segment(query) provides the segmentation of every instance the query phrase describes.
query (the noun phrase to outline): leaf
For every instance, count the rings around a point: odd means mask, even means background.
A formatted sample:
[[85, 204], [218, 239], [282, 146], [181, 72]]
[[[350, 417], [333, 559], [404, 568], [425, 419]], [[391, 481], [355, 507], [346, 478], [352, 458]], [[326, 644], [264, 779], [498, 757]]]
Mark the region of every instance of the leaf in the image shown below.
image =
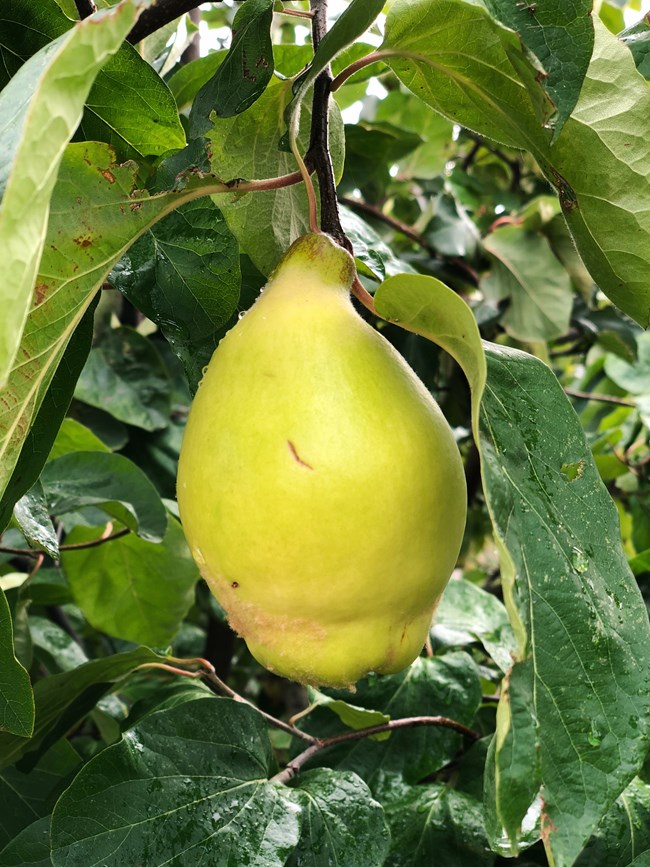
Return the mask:
[[73, 418], [64, 418], [49, 455], [49, 459], [52, 460], [75, 451], [99, 451], [106, 452], [110, 451], [109, 447], [87, 427]]
[[513, 655], [516, 650], [516, 643], [508, 619], [507, 611], [501, 602], [493, 595], [464, 579], [452, 579], [447, 586], [435, 611], [432, 635], [452, 644], [478, 641], [504, 672], [508, 671], [513, 662]]
[[183, 111], [191, 105], [197, 93], [206, 82], [210, 80], [224, 59], [227, 53], [226, 49], [219, 51], [214, 51], [204, 56], [178, 66], [167, 82], [169, 88], [176, 102], [179, 111]]
[[374, 800], [366, 784], [355, 773], [335, 772], [328, 769], [317, 769], [300, 774], [295, 785], [283, 792], [284, 797], [302, 807], [300, 841], [287, 862], [288, 867], [329, 867], [333, 864], [343, 864], [347, 867], [376, 867], [384, 862], [389, 847], [390, 835], [381, 805]]
[[541, 125], [550, 115], [553, 108], [537, 79], [538, 71], [532, 64], [516, 34], [501, 25], [479, 4], [457, 0], [397, 0], [391, 6], [386, 22], [384, 42], [380, 49], [384, 60], [409, 89], [438, 111], [464, 126], [503, 144], [527, 149], [536, 156], [540, 153]]
[[650, 786], [635, 778], [618, 798], [599, 826], [598, 829], [574, 863], [574, 867], [591, 867], [596, 864], [600, 867], [626, 867], [636, 862], [636, 857], [643, 853], [650, 856]]
[[434, 864], [438, 867], [491, 867], [496, 856], [490, 851], [484, 828], [481, 803], [468, 795], [444, 785], [429, 785], [416, 787], [404, 787], [401, 796], [388, 804], [386, 813], [391, 831], [391, 852], [385, 863], [386, 867], [409, 867], [416, 864]]
[[[118, 165], [110, 148], [97, 142], [68, 146], [63, 158], [53, 196], [46, 243], [35, 290], [38, 302], [30, 312], [21, 344], [20, 360], [13, 368], [7, 387], [0, 392], [0, 492], [5, 490], [26, 435], [41, 405], [70, 338], [114, 264], [141, 233], [176, 207], [205, 190], [214, 189], [215, 179], [198, 172], [179, 178], [180, 190], [149, 195], [137, 188], [135, 164]], [[50, 426], [47, 452], [56, 433]]]
[[5, 867], [51, 867], [52, 863], [50, 856], [50, 816], [46, 816], [34, 822], [22, 830], [0, 853], [0, 863]]
[[157, 430], [168, 426], [171, 407], [169, 375], [152, 342], [130, 328], [122, 327], [110, 331], [97, 347], [92, 349], [75, 389], [76, 399], [107, 412], [119, 420], [148, 431]]
[[[0, 796], [5, 804], [11, 803], [11, 810], [5, 811], [0, 819], [0, 849], [5, 846], [24, 829], [40, 818], [48, 815], [60, 791], [69, 777], [75, 773], [81, 763], [79, 756], [67, 741], [61, 740], [47, 751], [37, 766], [27, 774], [16, 767], [9, 767], [0, 773]], [[5, 865], [5, 861], [0, 855], [0, 864]]]
[[[380, 712], [392, 719], [418, 715], [440, 715], [450, 717], [464, 725], [471, 725], [481, 700], [480, 683], [476, 666], [466, 653], [456, 652], [433, 658], [417, 658], [409, 668], [399, 674], [379, 677], [372, 675], [358, 683], [354, 697], [355, 705]], [[405, 780], [414, 783], [437, 770], [454, 756], [460, 744], [460, 736], [442, 727], [425, 726], [391, 733], [389, 739], [379, 742], [367, 739], [328, 749], [320, 761], [327, 766], [354, 771], [366, 781], [374, 792], [386, 774], [395, 773], [403, 775]], [[340, 732], [340, 723], [335, 722], [332, 714], [316, 710], [305, 721], [305, 729], [321, 737]], [[327, 690], [326, 694], [336, 700], [347, 701], [349, 693], [343, 690]]]
[[[216, 118], [213, 129], [206, 135], [211, 143], [213, 171], [223, 179], [276, 177], [295, 172], [296, 164], [293, 155], [279, 149], [284, 130], [283, 112], [291, 97], [291, 82], [273, 78], [264, 93], [247, 112], [232, 118]], [[269, 274], [291, 243], [309, 230], [307, 198], [302, 183], [287, 188], [244, 194], [234, 192], [219, 198], [218, 206], [242, 249], [265, 276]], [[333, 103], [330, 112], [330, 145], [335, 171], [338, 176], [343, 162], [343, 145], [342, 124], [338, 110]], [[310, 111], [306, 109], [302, 114], [299, 147], [306, 153], [310, 137]]]
[[130, 864], [162, 865], [247, 863], [251, 867], [281, 867], [299, 840], [299, 807], [287, 801], [280, 787], [267, 782], [274, 763], [264, 721], [256, 710], [230, 699], [201, 698], [146, 717], [124, 735], [123, 741], [103, 751], [86, 765], [58, 801], [52, 819], [52, 859], [55, 867], [85, 867], [100, 863], [106, 867]]
[[4, 252], [5, 277], [0, 297], [4, 312], [0, 325], [0, 388], [6, 383], [18, 348], [32, 298], [32, 289], [44, 243], [51, 196], [64, 148], [79, 123], [83, 105], [95, 76], [108, 57], [116, 51], [136, 18], [134, 3], [128, 2], [97, 17], [87, 19], [43, 49], [23, 66], [0, 94], [0, 115], [6, 119], [0, 135], [0, 153], [4, 154], [0, 168], [0, 191], [3, 195], [0, 211], [0, 246]]
[[[76, 137], [104, 141], [114, 146], [122, 158], [159, 155], [172, 148], [182, 147], [185, 143], [185, 136], [171, 95], [164, 81], [132, 45], [126, 42], [109, 59], [97, 75], [90, 91]], [[12, 48], [4, 51], [0, 48], [4, 69], [0, 66], [0, 87], [19, 69], [20, 65], [51, 41], [72, 29], [71, 17], [78, 18], [78, 13], [73, 3], [74, 15], [68, 17], [62, 13], [54, 0], [42, 0], [35, 8], [29, 0], [7, 0], [3, 5], [3, 25], [6, 42]]]
[[473, 422], [476, 434], [477, 424], [477, 410], [483, 391], [486, 375], [486, 364], [480, 336], [475, 318], [467, 304], [447, 286], [433, 277], [417, 275], [398, 275], [390, 277], [383, 282], [375, 294], [375, 305], [379, 316], [408, 330], [426, 337], [444, 349], [458, 362], [466, 376], [472, 390], [473, 406]]
[[[168, 644], [176, 633], [194, 600], [194, 587], [200, 576], [192, 558], [179, 523], [170, 516], [165, 536], [161, 543], [155, 544], [133, 536], [119, 538], [94, 548], [62, 552], [62, 565], [76, 602], [92, 626], [114, 637], [138, 643], [162, 647]], [[97, 538], [97, 530], [78, 526], [66, 539], [66, 543], [73, 544]]]
[[41, 660], [45, 659], [46, 666], [49, 670], [60, 671], [69, 671], [88, 662], [88, 658], [79, 644], [64, 629], [45, 617], [40, 617], [32, 614], [29, 619], [30, 632], [36, 656]]
[[[4, 418], [0, 408], [0, 434], [9, 433], [5, 445], [15, 463], [13, 473], [9, 467], [5, 475], [0, 469], [0, 490], [2, 492], [6, 478], [6, 487], [0, 497], [0, 532], [5, 528], [10, 519], [15, 504], [37, 480], [52, 448], [58, 426], [68, 410], [76, 383], [90, 350], [92, 340], [95, 303], [91, 303], [72, 335], [58, 367], [51, 380], [27, 436], [22, 440], [23, 429], [17, 433], [13, 430], [6, 431], [6, 424], [12, 425], [10, 409], [9, 418]], [[12, 390], [7, 388], [7, 399]], [[0, 390], [0, 405], [3, 398]], [[0, 453], [3, 445], [0, 441]], [[20, 452], [15, 460], [18, 448]]]
[[207, 132], [211, 126], [210, 114], [213, 110], [218, 117], [230, 117], [245, 111], [261, 96], [273, 75], [274, 67], [273, 49], [270, 30], [273, 19], [274, 0], [248, 0], [247, 4], [240, 7], [235, 16], [232, 27], [233, 38], [230, 48], [214, 75], [196, 94], [190, 115], [190, 136], [196, 138]]
[[573, 293], [569, 276], [552, 252], [545, 238], [539, 234], [528, 232], [517, 226], [506, 226], [498, 229], [484, 239], [484, 246], [494, 259], [492, 273], [481, 284], [487, 296], [499, 300], [507, 298], [510, 303], [501, 321], [509, 334], [522, 341], [546, 341], [559, 337], [568, 331], [573, 301]]
[[380, 280], [387, 276], [391, 276], [407, 273], [416, 273], [410, 264], [397, 258], [393, 252], [369, 224], [347, 207], [341, 206], [339, 210], [343, 229], [353, 246], [357, 264], [367, 276], [374, 280]]
[[158, 542], [163, 538], [167, 523], [165, 509], [155, 488], [142, 471], [125, 457], [108, 452], [74, 452], [49, 462], [44, 469], [41, 478], [47, 498], [50, 514], [63, 515], [92, 505], [100, 508], [116, 518], [147, 541]]
[[[567, 223], [586, 265], [595, 281], [614, 303], [645, 328], [650, 320], [650, 246], [642, 242], [650, 233], [650, 200], [646, 194], [650, 177], [650, 91], [646, 82], [636, 71], [628, 50], [595, 19], [596, 37], [593, 56], [576, 108], [553, 147], [551, 157], [560, 181], [560, 198]], [[565, 194], [561, 193], [564, 181], [569, 186]]]
[[195, 391], [217, 343], [217, 334], [237, 309], [241, 279], [238, 246], [221, 213], [210, 199], [202, 199], [179, 208], [160, 222], [135, 243], [114, 269], [109, 279], [140, 310], [158, 324], [183, 364], [191, 387]]
[[646, 80], [650, 80], [650, 23], [646, 15], [636, 23], [619, 34], [619, 38], [630, 50], [632, 54], [639, 73], [643, 75]]
[[[390, 719], [389, 715], [376, 710], [369, 710], [339, 699], [334, 699], [311, 687], [307, 687], [310, 703], [322, 707], [326, 707], [335, 714], [347, 727], [357, 730], [387, 723]], [[379, 740], [384, 740], [391, 735], [388, 731], [370, 737]]]
[[34, 702], [29, 675], [14, 655], [12, 622], [9, 608], [4, 592], [0, 591], [0, 739], [5, 735], [1, 733], [8, 732], [10, 737], [27, 738], [31, 736], [34, 724]]
[[85, 718], [100, 698], [111, 690], [114, 683], [123, 679], [141, 665], [152, 662], [165, 661], [165, 659], [147, 648], [138, 649], [91, 661], [72, 671], [51, 676], [38, 681], [34, 688], [35, 710], [35, 723], [32, 737], [28, 740], [9, 733], [0, 733], [0, 769], [13, 763], [25, 753], [30, 753], [28, 765], [32, 768], [48, 748]]
[[34, 546], [40, 547], [53, 558], [57, 559], [59, 551], [57, 535], [48, 511], [44, 492], [41, 484], [37, 482], [15, 505], [14, 514], [15, 519], [28, 542]]
[[563, 0], [539, 3], [529, 0], [513, 4], [507, 0], [486, 0], [487, 9], [504, 24], [518, 33], [526, 47], [536, 55], [545, 71], [544, 86], [557, 109], [557, 115], [552, 119], [556, 135], [575, 107], [591, 56], [594, 41], [591, 0], [574, 0], [568, 3]]
[[[645, 756], [650, 682], [650, 632], [646, 610], [621, 548], [617, 512], [598, 475], [578, 419], [551, 370], [535, 359], [517, 351], [491, 347], [488, 352], [488, 383], [482, 403], [481, 444], [485, 490], [496, 533], [509, 556], [501, 568], [506, 604], [517, 631], [523, 659], [514, 669], [499, 710], [494, 760], [497, 774], [496, 801], [531, 779], [531, 753], [539, 756], [543, 799], [542, 830], [557, 867], [572, 863], [606, 811], [635, 774]], [[504, 809], [502, 820], [507, 828], [522, 819], [528, 805], [522, 802]], [[518, 719], [507, 710], [509, 705], [527, 709]], [[568, 775], [564, 768], [579, 762], [580, 774]], [[524, 745], [517, 759], [517, 743]]]

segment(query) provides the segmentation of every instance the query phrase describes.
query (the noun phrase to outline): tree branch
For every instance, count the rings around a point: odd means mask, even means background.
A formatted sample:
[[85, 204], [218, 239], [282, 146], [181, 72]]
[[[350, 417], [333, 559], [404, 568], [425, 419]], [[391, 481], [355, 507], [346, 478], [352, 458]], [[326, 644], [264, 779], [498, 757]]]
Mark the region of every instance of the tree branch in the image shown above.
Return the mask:
[[626, 399], [610, 395], [601, 394], [582, 391], [569, 388], [564, 388], [565, 393], [569, 396], [579, 399], [589, 400], [628, 407], [635, 407], [636, 403]]
[[131, 44], [135, 44], [180, 16], [198, 7], [201, 3], [196, 0], [159, 0], [156, 4], [143, 11], [138, 20], [126, 38]]
[[93, 0], [75, 0], [75, 4], [81, 21], [82, 20], [88, 17], [98, 10]]
[[[329, 148], [328, 129], [328, 119], [330, 91], [332, 80], [329, 65], [317, 78], [314, 85], [310, 145], [306, 157], [306, 163], [315, 170], [319, 183], [321, 210], [320, 226], [322, 231], [333, 237], [339, 245], [352, 253], [352, 246], [341, 225], [337, 202], [336, 187]], [[310, 0], [310, 8], [313, 14], [312, 31], [312, 42], [315, 51], [327, 31], [327, 0]]]
[[356, 741], [378, 733], [389, 732], [401, 729], [422, 726], [437, 726], [452, 729], [474, 742], [480, 739], [480, 735], [476, 732], [461, 724], [448, 718], [440, 716], [421, 716], [393, 720], [388, 723], [348, 732], [315, 742], [296, 757], [280, 772], [271, 778], [272, 782], [286, 783], [295, 778], [303, 766], [319, 752], [324, 749], [344, 743]]

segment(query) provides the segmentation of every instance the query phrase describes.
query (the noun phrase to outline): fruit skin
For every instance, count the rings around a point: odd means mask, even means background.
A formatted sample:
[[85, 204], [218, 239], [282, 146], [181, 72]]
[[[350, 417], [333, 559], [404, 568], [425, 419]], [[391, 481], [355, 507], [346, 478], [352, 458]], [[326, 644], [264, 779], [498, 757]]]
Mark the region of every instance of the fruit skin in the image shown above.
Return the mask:
[[350, 687], [367, 672], [393, 673], [404, 669], [422, 650], [434, 609], [455, 564], [462, 538], [466, 512], [466, 489], [461, 459], [450, 428], [429, 392], [391, 345], [356, 314], [348, 294], [355, 270], [350, 256], [325, 235], [313, 234], [299, 238], [284, 257], [257, 302], [225, 337], [214, 354], [192, 405], [181, 451], [178, 480], [178, 502], [185, 532], [201, 573], [256, 659], [270, 670], [302, 683]]

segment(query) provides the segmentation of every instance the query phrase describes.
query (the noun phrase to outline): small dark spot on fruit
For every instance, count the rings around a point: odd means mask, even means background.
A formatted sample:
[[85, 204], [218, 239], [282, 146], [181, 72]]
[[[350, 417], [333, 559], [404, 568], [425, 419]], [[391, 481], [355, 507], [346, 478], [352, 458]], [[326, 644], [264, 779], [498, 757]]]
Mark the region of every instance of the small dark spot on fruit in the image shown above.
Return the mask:
[[237, 589], [239, 587], [239, 583], [237, 581], [233, 581], [231, 584], [231, 586], [233, 589]]

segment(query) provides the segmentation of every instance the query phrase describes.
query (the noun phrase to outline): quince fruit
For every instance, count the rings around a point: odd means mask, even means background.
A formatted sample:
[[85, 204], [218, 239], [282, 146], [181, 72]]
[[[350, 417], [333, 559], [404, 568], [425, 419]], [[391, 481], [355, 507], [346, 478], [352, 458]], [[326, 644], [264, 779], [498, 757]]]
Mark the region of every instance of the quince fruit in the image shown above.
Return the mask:
[[455, 565], [464, 529], [466, 496], [463, 468], [454, 437], [436, 402], [396, 350], [355, 312], [348, 293], [355, 273], [352, 257], [324, 234], [309, 234], [295, 242], [276, 269], [259, 299], [220, 343], [211, 360], [191, 408], [181, 452], [178, 482], [179, 508], [189, 545], [207, 583], [255, 658], [268, 669], [302, 683], [350, 687], [367, 672], [392, 673], [402, 670], [419, 654], [426, 639], [433, 611]]

